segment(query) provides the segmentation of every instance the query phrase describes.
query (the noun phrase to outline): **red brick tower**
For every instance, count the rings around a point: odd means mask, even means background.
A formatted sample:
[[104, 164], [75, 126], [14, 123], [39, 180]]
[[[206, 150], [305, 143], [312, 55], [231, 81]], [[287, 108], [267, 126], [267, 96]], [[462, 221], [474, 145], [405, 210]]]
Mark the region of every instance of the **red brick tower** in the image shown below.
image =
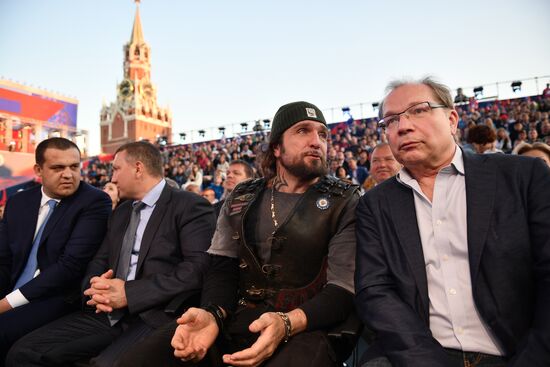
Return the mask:
[[117, 88], [117, 100], [109, 105], [103, 105], [100, 116], [101, 138], [102, 153], [114, 153], [118, 147], [125, 143], [144, 139], [154, 143], [161, 139], [165, 139], [167, 143], [171, 143], [172, 118], [170, 109], [159, 107], [157, 103], [156, 87], [151, 81], [151, 59], [150, 46], [144, 41], [139, 12], [139, 1], [136, 1], [136, 13], [130, 41], [123, 47], [124, 55], [124, 78]]

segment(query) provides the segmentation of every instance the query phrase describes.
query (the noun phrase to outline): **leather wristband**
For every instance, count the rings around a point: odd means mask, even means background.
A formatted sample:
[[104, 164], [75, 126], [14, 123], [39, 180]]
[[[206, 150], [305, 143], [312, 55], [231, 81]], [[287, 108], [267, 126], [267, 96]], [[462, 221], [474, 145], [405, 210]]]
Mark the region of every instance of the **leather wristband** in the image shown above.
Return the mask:
[[201, 308], [213, 315], [217, 325], [219, 329], [221, 335], [224, 331], [224, 316], [222, 311], [220, 307], [216, 305], [210, 304], [205, 307]]
[[284, 343], [287, 343], [291, 335], [292, 330], [292, 326], [289, 318], [287, 314], [282, 312], [276, 312], [277, 315], [282, 319], [284, 323], [285, 329]]

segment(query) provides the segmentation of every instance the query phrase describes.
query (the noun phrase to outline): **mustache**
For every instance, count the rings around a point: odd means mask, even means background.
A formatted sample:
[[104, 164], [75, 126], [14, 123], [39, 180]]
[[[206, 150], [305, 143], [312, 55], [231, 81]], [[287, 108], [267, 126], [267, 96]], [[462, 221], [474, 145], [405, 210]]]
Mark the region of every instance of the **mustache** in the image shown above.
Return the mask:
[[310, 150], [303, 153], [302, 156], [315, 156], [324, 159], [326, 159], [326, 156], [322, 154], [322, 152], [318, 150]]

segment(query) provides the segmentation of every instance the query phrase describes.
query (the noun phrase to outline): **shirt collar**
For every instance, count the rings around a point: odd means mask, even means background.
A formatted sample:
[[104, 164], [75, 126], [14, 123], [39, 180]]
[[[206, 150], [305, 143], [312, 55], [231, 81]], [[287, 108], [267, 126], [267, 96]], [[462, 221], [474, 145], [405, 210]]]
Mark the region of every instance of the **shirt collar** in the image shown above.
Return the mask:
[[[446, 171], [452, 168], [454, 172], [463, 176], [465, 175], [464, 168], [463, 153], [461, 148], [457, 145], [455, 145], [455, 152], [452, 160], [449, 166], [444, 167], [439, 171]], [[411, 187], [413, 182], [416, 182], [416, 179], [411, 175], [407, 169], [403, 166], [396, 176], [397, 181], [407, 187]]]
[[[153, 207], [155, 205], [159, 198], [167, 182], [163, 179], [161, 179], [143, 198], [141, 201], [149, 207]], [[138, 201], [134, 201], [135, 204]]]
[[41, 190], [42, 195], [41, 199], [40, 206], [41, 207], [48, 204], [46, 203], [50, 200], [55, 200], [59, 205], [60, 199], [55, 199], [48, 196], [44, 191], [44, 187], [42, 185]]
[[459, 174], [464, 176], [465, 174], [464, 166], [463, 153], [461, 148], [457, 145], [455, 151], [455, 153], [451, 162], [451, 164], [454, 168]]

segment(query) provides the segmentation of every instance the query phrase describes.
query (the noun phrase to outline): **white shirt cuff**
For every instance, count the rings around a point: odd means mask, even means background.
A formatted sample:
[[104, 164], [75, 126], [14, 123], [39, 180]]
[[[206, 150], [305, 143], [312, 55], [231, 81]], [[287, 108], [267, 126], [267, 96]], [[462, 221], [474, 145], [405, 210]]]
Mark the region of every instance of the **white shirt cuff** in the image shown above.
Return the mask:
[[29, 302], [21, 292], [18, 288], [12, 292], [5, 297], [8, 303], [10, 304], [12, 308], [15, 308], [28, 304]]

